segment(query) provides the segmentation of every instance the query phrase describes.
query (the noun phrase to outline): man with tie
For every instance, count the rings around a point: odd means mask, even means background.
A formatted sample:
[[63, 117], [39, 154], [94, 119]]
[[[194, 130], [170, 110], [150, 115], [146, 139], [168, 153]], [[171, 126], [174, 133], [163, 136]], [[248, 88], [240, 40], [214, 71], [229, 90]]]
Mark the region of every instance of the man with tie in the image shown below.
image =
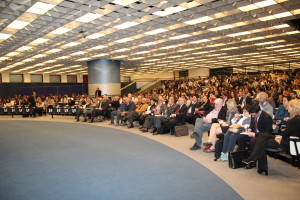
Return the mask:
[[273, 122], [272, 118], [269, 114], [259, 108], [261, 107], [256, 103], [255, 102], [252, 106], [251, 111], [251, 121], [249, 129], [246, 130], [245, 134], [240, 134], [237, 139], [238, 149], [238, 150], [242, 150], [246, 148], [247, 144], [249, 144], [250, 142], [250, 146], [254, 146], [251, 143], [258, 135], [259, 134], [263, 132], [267, 132], [268, 133], [272, 132], [273, 128], [272, 127]]
[[194, 122], [195, 116], [194, 118], [195, 113], [195, 109], [199, 107], [199, 105], [197, 97], [195, 95], [190, 98], [191, 100], [191, 102], [189, 106], [188, 105], [188, 109], [186, 117], [186, 122], [191, 123], [189, 124], [194, 124]]
[[174, 110], [174, 114], [173, 112], [168, 119], [164, 120], [165, 125], [170, 128], [171, 134], [172, 136], [174, 133], [174, 128], [176, 125], [178, 123], [182, 125], [185, 124], [186, 116], [187, 111], [188, 109], [185, 103], [185, 99], [182, 97], [178, 99], [178, 101], [179, 105], [176, 106]]

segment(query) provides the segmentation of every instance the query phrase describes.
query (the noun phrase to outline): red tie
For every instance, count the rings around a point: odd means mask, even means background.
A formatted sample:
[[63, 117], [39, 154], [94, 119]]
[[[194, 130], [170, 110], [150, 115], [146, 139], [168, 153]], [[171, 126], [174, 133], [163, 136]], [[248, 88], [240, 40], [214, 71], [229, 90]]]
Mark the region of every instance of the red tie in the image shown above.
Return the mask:
[[176, 110], [175, 114], [179, 114], [180, 108], [181, 110], [181, 106], [178, 106], [180, 107]]

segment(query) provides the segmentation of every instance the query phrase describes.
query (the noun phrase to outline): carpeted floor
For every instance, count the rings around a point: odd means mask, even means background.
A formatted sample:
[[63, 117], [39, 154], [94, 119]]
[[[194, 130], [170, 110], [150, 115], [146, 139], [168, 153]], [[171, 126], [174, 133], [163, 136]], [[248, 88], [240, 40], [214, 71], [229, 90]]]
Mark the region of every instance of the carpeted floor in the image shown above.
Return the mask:
[[60, 199], [101, 199], [105, 200], [138, 199], [160, 199], [164, 200], [183, 199], [243, 199], [223, 181], [206, 168], [184, 155], [159, 143], [138, 135], [123, 131], [102, 127], [79, 124], [52, 122], [12, 121], [0, 121], [1, 132], [0, 137], [0, 200], [35, 199], [51, 200]]

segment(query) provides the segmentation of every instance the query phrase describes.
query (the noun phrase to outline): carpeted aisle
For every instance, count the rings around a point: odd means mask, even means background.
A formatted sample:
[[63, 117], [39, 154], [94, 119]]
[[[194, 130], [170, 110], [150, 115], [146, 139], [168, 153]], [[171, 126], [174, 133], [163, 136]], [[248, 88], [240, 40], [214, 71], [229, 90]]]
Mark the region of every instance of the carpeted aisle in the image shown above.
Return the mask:
[[79, 124], [52, 122], [12, 121], [0, 121], [0, 200], [19, 200], [37, 199], [50, 200], [63, 199], [75, 200], [79, 199], [116, 200], [126, 199], [131, 200], [155, 199], [168, 200], [221, 199], [243, 199], [224, 182], [203, 166], [184, 155], [159, 143], [138, 135], [118, 130], [84, 124]]

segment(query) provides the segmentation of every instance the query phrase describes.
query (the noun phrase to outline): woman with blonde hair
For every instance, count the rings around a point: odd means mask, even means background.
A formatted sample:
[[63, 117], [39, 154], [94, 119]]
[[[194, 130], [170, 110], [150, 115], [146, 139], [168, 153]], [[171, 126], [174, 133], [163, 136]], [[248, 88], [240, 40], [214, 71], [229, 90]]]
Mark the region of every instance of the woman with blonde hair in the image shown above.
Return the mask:
[[279, 137], [268, 133], [264, 133], [260, 134], [257, 138], [253, 149], [250, 156], [242, 162], [247, 166], [244, 168], [250, 169], [255, 166], [256, 161], [258, 161], [258, 173], [260, 174], [265, 173], [265, 175], [268, 175], [267, 163], [267, 159], [266, 155], [265, 148], [282, 148], [285, 152], [289, 152], [289, 140], [290, 136], [300, 137], [300, 99], [294, 99], [289, 102], [288, 109], [289, 114], [290, 112], [291, 119], [287, 121], [286, 128]]
[[231, 124], [233, 123], [233, 119], [235, 122], [238, 117], [239, 119], [239, 114], [238, 110], [237, 105], [234, 99], [230, 99], [226, 102], [227, 108], [227, 110], [226, 121], [219, 120], [219, 122], [217, 123], [213, 123], [211, 127], [209, 137], [207, 143], [204, 143], [205, 147], [206, 146], [203, 151], [207, 153], [214, 152], [215, 147], [214, 146], [216, 141], [217, 135], [226, 133], [226, 132]]

